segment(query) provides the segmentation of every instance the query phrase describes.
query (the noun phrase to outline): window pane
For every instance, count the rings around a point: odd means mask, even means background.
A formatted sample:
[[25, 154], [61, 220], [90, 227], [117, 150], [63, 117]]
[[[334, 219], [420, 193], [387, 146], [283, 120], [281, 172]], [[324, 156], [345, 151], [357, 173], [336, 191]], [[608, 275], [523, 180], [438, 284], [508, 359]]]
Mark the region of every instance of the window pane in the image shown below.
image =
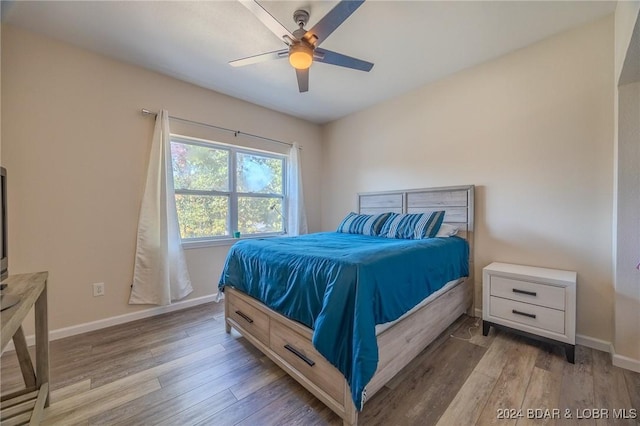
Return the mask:
[[228, 228], [229, 200], [227, 196], [207, 196], [176, 194], [175, 196], [181, 236], [181, 239], [210, 237], [230, 235]]
[[243, 234], [252, 234], [278, 232], [283, 232], [283, 219], [282, 212], [283, 206], [282, 199], [278, 198], [250, 197], [238, 197], [238, 230]]
[[223, 191], [229, 191], [229, 151], [201, 146], [176, 142], [171, 142], [171, 151], [175, 189], [203, 190], [208, 191], [214, 190]]
[[262, 193], [283, 194], [283, 189], [282, 175], [283, 173], [283, 160], [281, 159], [243, 153], [237, 153], [237, 188], [238, 192], [253, 193]]

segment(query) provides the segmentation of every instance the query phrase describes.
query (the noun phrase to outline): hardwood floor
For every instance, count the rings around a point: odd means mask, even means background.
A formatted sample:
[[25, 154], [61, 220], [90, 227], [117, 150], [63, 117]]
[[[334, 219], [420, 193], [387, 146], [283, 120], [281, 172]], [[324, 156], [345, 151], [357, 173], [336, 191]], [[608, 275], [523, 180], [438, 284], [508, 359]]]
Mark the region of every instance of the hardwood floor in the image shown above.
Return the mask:
[[[45, 411], [45, 425], [342, 425], [340, 419], [234, 331], [230, 336], [224, 332], [223, 305], [213, 303], [51, 342], [51, 406]], [[462, 316], [367, 403], [359, 419], [360, 425], [479, 425], [496, 424], [593, 425], [610, 424], [639, 425], [640, 419], [614, 419], [613, 409], [640, 412], [640, 374], [612, 367], [609, 355], [581, 346], [576, 347], [576, 365], [566, 363], [562, 349], [494, 330], [486, 337], [482, 336], [479, 319]], [[1, 393], [19, 389], [22, 383], [15, 352], [1, 355]], [[559, 409], [559, 418], [527, 419], [527, 409]], [[501, 409], [523, 410], [523, 417], [497, 418]], [[594, 418], [592, 409], [608, 409], [608, 418]], [[567, 409], [572, 418], [566, 418]]]

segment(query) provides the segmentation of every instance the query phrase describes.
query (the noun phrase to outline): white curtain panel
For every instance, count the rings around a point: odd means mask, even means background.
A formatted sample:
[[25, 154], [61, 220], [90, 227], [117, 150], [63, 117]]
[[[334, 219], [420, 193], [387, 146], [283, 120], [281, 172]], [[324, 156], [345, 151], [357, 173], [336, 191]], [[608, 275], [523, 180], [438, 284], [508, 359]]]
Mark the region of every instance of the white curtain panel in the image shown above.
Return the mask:
[[287, 234], [293, 236], [305, 234], [308, 232], [304, 201], [300, 155], [300, 149], [298, 144], [294, 143], [290, 149], [288, 165], [287, 182], [288, 186], [287, 191], [288, 195]]
[[181, 243], [174, 192], [174, 185], [172, 168], [169, 123], [169, 113], [163, 109], [157, 116], [154, 130], [146, 183], [139, 219], [133, 283], [129, 304], [140, 304], [170, 305], [172, 301], [181, 299], [193, 291]]

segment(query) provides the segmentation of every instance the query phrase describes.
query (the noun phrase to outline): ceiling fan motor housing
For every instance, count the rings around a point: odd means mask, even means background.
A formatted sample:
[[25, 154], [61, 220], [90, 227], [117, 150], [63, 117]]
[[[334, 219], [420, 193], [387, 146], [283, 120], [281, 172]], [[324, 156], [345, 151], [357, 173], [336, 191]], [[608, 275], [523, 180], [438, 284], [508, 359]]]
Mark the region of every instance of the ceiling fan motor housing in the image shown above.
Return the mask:
[[293, 15], [293, 18], [296, 23], [299, 27], [300, 28], [304, 28], [309, 20], [309, 16], [310, 16], [308, 12], [304, 10], [296, 10]]

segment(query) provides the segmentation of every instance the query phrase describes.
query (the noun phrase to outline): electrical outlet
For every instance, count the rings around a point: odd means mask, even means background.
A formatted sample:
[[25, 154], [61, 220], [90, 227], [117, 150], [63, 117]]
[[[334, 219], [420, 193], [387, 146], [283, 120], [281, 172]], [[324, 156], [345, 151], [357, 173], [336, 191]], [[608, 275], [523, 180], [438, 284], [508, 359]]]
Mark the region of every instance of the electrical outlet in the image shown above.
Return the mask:
[[105, 292], [104, 283], [94, 283], [93, 286], [93, 296], [96, 297], [100, 296], [104, 296]]

